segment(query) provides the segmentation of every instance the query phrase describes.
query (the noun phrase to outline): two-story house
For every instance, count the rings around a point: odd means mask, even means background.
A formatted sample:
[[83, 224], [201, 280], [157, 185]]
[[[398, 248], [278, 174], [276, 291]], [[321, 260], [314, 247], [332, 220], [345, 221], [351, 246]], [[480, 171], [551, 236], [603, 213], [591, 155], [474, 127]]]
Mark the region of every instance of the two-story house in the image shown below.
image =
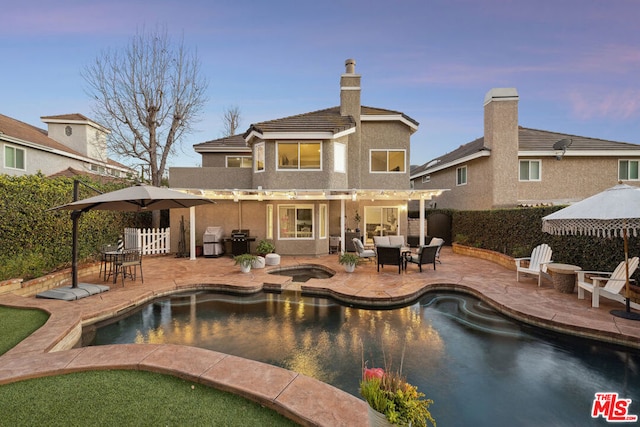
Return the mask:
[[413, 169], [411, 173], [412, 188], [421, 189], [450, 188], [433, 200], [437, 207], [464, 210], [476, 210], [522, 206], [551, 205], [562, 205], [583, 199], [623, 181], [632, 185], [640, 183], [639, 167], [640, 157], [640, 145], [585, 137], [522, 127], [518, 125], [518, 107], [519, 97], [516, 88], [495, 88], [486, 94], [484, 102], [484, 136]]
[[0, 114], [0, 173], [10, 175], [28, 175], [40, 172], [45, 175], [64, 174], [76, 175], [86, 173], [114, 177], [125, 177], [132, 174], [133, 170], [107, 157], [107, 137], [109, 130], [80, 114], [71, 114], [41, 117], [42, 121], [49, 127], [44, 130]]
[[[170, 168], [170, 185], [174, 188], [190, 189], [217, 201], [216, 205], [196, 207], [196, 235], [200, 237], [207, 226], [223, 226], [228, 235], [232, 229], [248, 229], [253, 236], [274, 240], [279, 254], [327, 254], [331, 235], [340, 236], [344, 245], [356, 231], [367, 242], [372, 242], [373, 235], [393, 234], [407, 235], [407, 201], [413, 199], [425, 201], [440, 190], [411, 190], [409, 184], [410, 137], [418, 128], [418, 123], [401, 112], [361, 105], [361, 76], [355, 73], [355, 60], [347, 60], [345, 73], [340, 77], [340, 106], [283, 118], [252, 124], [244, 134], [197, 144], [194, 149], [202, 155], [202, 168]], [[172, 226], [177, 229], [180, 213], [171, 217]]]

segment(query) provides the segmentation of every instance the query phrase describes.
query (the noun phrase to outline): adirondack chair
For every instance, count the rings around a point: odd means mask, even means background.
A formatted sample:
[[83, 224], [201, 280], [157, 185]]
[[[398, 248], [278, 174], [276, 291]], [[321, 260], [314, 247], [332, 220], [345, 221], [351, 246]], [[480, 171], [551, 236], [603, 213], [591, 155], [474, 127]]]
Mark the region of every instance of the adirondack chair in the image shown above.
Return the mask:
[[[626, 304], [625, 296], [619, 293], [625, 289], [626, 281], [625, 261], [622, 261], [613, 272], [578, 271], [578, 299], [585, 299], [584, 290], [588, 291], [592, 293], [592, 307], [599, 307], [599, 298], [600, 296]], [[629, 277], [633, 274], [638, 267], [639, 261], [639, 257], [633, 257], [628, 260], [629, 264]], [[629, 304], [636, 309], [640, 309], [640, 304], [632, 302]], [[591, 276], [590, 281], [584, 276], [596, 274], [599, 276]], [[603, 287], [600, 287], [602, 282], [606, 282]]]
[[[541, 286], [543, 275], [549, 280], [551, 280], [551, 276], [547, 272], [547, 264], [551, 263], [552, 251], [550, 247], [546, 244], [540, 244], [534, 248], [530, 257], [518, 258], [515, 259], [517, 275], [517, 281], [519, 281], [519, 277], [521, 273], [539, 277], [538, 278], [538, 286]], [[525, 266], [525, 261], [528, 261], [528, 266]]]

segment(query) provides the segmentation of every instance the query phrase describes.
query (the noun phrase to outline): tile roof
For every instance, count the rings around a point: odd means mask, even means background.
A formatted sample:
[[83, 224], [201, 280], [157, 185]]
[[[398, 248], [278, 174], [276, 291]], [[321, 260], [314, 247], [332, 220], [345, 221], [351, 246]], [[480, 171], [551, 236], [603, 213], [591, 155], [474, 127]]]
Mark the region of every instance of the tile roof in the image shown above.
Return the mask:
[[56, 115], [46, 116], [41, 116], [41, 119], [44, 120], [50, 119], [55, 120], [62, 120], [83, 121], [93, 121], [80, 113], [73, 113], [71, 114]]
[[196, 152], [221, 151], [251, 151], [242, 134], [239, 134], [208, 141], [193, 145]]
[[[352, 117], [348, 116], [342, 116], [340, 113], [340, 107], [337, 106], [326, 109], [268, 121], [252, 124], [244, 135], [246, 138], [253, 130], [260, 133], [271, 132], [330, 132], [335, 134], [355, 127], [355, 123]], [[397, 115], [412, 123], [417, 127], [419, 123], [413, 119], [398, 111], [372, 107], [361, 106], [361, 115], [366, 116], [382, 116]]]
[[[528, 128], [518, 126], [519, 152], [533, 151], [537, 152], [544, 151], [549, 151], [551, 156], [554, 152], [553, 145], [561, 139], [570, 138], [572, 142], [569, 151], [596, 151], [619, 150], [631, 150], [640, 151], [640, 145], [631, 143], [606, 140], [561, 133]], [[411, 170], [411, 176], [418, 174], [438, 165], [444, 165], [451, 163], [478, 152], [483, 151], [491, 151], [484, 144], [484, 136], [473, 141], [463, 145], [456, 149], [432, 160]]]
[[78, 152], [62, 144], [47, 136], [47, 131], [9, 117], [4, 115], [0, 114], [0, 139], [4, 133], [4, 135], [27, 142], [29, 142], [53, 149], [84, 157]]

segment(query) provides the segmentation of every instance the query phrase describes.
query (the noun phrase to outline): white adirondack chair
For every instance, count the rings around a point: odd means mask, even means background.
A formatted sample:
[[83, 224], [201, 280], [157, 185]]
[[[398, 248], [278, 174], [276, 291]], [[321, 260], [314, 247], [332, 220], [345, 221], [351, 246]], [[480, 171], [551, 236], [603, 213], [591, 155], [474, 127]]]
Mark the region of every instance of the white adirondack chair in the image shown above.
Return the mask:
[[[578, 299], [585, 299], [584, 290], [588, 291], [592, 293], [592, 307], [599, 307], [599, 298], [600, 296], [626, 304], [625, 296], [619, 293], [625, 289], [626, 281], [625, 261], [622, 261], [613, 272], [578, 271]], [[633, 274], [638, 267], [639, 261], [638, 257], [629, 258], [629, 277]], [[636, 309], [640, 309], [640, 304], [632, 302], [629, 304]], [[590, 281], [586, 278], [586, 274], [596, 274], [599, 276], [591, 276]], [[600, 284], [606, 282], [602, 288]]]
[[[552, 249], [546, 244], [540, 244], [534, 248], [530, 257], [518, 258], [515, 259], [517, 275], [517, 281], [519, 281], [519, 277], [521, 273], [539, 277], [538, 278], [538, 286], [541, 286], [542, 276], [544, 276], [551, 281], [551, 276], [547, 273], [547, 264], [553, 262], [551, 261], [552, 253]], [[525, 261], [529, 261], [528, 266], [525, 266]]]

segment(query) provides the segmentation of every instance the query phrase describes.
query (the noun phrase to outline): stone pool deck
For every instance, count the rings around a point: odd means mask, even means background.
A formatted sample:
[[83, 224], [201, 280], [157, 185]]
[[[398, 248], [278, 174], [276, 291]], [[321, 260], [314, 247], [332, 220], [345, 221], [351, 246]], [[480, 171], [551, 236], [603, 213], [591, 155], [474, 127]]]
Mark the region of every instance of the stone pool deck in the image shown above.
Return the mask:
[[[0, 384], [48, 375], [55, 375], [92, 369], [138, 369], [170, 374], [241, 395], [273, 409], [303, 425], [316, 426], [364, 426], [368, 424], [366, 403], [356, 397], [307, 376], [270, 365], [212, 351], [185, 346], [138, 344], [75, 348], [83, 327], [117, 315], [157, 297], [194, 289], [219, 289], [250, 293], [263, 289], [300, 291], [329, 296], [347, 303], [376, 307], [402, 304], [413, 300], [429, 290], [456, 290], [475, 295], [510, 317], [550, 330], [640, 348], [640, 323], [612, 316], [608, 310], [624, 307], [602, 298], [600, 308], [591, 308], [590, 299], [578, 300], [576, 294], [559, 293], [546, 280], [539, 289], [536, 279], [526, 278], [517, 283], [515, 272], [492, 262], [453, 253], [450, 247], [444, 247], [436, 272], [429, 265], [420, 273], [416, 265], [409, 265], [407, 271], [399, 275], [395, 266], [387, 266], [378, 274], [375, 262], [362, 264], [351, 274], [345, 273], [336, 255], [317, 257], [282, 257], [281, 268], [311, 264], [324, 266], [336, 272], [333, 278], [326, 280], [313, 279], [303, 284], [292, 283], [288, 277], [266, 274], [273, 267], [242, 274], [230, 257], [189, 259], [166, 256], [145, 258], [143, 262], [145, 282], [119, 282], [107, 292], [71, 302], [26, 297], [10, 294], [0, 295], [0, 305], [39, 308], [51, 313], [45, 325], [0, 358]], [[96, 274], [81, 278], [81, 282], [104, 284]]]

